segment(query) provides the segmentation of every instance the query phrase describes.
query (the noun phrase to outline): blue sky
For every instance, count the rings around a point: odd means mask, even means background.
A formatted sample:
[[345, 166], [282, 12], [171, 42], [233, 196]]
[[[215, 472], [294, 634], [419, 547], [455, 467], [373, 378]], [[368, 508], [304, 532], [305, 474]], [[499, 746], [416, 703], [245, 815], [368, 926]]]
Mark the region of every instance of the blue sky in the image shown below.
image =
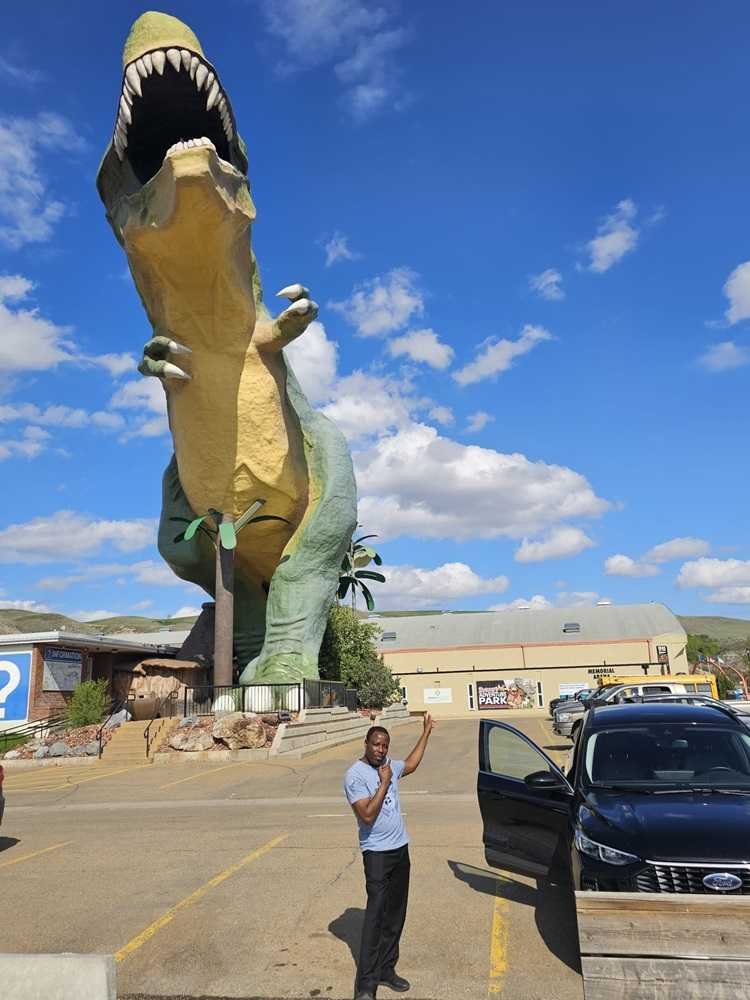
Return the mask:
[[[315, 404], [338, 421], [350, 440], [358, 476], [361, 521], [378, 539], [389, 577], [378, 606], [467, 608], [660, 600], [682, 613], [750, 616], [750, 547], [747, 539], [746, 398], [750, 353], [750, 248], [748, 244], [747, 7], [739, 2], [603, 5], [389, 2], [362, 0], [229, 0], [220, 4], [174, 3], [168, 10], [191, 25], [220, 73], [246, 143], [258, 216], [253, 237], [267, 293], [301, 280], [321, 305], [319, 320], [291, 350], [292, 362]], [[19, 6], [3, 13], [0, 49], [0, 468], [4, 474], [0, 529], [0, 602], [8, 606], [52, 609], [89, 618], [108, 612], [166, 615], [199, 605], [203, 595], [173, 578], [154, 547], [162, 470], [171, 453], [160, 385], [134, 371], [149, 329], [93, 185], [97, 166], [112, 129], [121, 82], [120, 51], [130, 23], [144, 8], [124, 1], [112, 6], [77, 1]]]

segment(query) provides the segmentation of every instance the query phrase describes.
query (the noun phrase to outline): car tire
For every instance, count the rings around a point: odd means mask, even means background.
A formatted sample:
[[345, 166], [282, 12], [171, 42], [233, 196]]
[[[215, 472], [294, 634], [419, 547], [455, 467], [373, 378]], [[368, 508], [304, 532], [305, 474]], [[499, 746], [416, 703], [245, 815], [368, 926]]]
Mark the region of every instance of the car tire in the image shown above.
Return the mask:
[[581, 728], [582, 723], [578, 722], [573, 725], [571, 732], [570, 738], [575, 745]]

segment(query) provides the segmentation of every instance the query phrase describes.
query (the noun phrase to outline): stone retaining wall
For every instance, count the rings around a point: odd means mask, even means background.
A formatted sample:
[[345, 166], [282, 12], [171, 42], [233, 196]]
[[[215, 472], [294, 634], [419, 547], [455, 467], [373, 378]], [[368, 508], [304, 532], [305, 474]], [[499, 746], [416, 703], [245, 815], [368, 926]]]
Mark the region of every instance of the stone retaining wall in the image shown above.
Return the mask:
[[[363, 740], [373, 722], [367, 717], [343, 708], [326, 708], [322, 709], [304, 709], [298, 721], [280, 725], [270, 751], [270, 756], [287, 755], [297, 758], [337, 745], [354, 740]], [[377, 717], [374, 724], [383, 725], [388, 728], [414, 721], [403, 704], [399, 703], [388, 707]]]

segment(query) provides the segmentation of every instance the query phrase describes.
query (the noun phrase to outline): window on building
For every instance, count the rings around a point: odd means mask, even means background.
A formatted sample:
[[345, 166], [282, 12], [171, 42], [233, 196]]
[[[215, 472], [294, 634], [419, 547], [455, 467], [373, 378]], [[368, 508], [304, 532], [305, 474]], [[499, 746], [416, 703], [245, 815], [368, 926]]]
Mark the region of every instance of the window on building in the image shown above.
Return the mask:
[[564, 623], [562, 629], [563, 633], [577, 633], [581, 631], [580, 623], [574, 622], [568, 622]]
[[467, 690], [468, 706], [469, 710], [474, 710], [475, 706], [474, 695], [474, 687], [472, 683], [467, 684]]
[[391, 641], [395, 641], [397, 637], [397, 633], [394, 631], [385, 631], [382, 633], [381, 640], [382, 642]]
[[541, 681], [537, 681], [537, 707], [539, 708], [544, 707], [543, 690], [543, 686]]
[[408, 701], [407, 688], [406, 686], [402, 686], [400, 689], [402, 699], [405, 701]]

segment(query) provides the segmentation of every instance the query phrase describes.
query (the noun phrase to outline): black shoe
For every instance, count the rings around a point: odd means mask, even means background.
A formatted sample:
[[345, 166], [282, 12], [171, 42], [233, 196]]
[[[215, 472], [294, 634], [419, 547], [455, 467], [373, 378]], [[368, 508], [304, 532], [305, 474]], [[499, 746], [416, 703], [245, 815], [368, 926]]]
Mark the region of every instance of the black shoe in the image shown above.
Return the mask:
[[367, 990], [357, 991], [355, 998], [355, 1000], [375, 1000], [374, 993]]
[[393, 972], [387, 978], [383, 978], [379, 981], [381, 986], [385, 986], [396, 992], [406, 992], [410, 989], [410, 985], [409, 981]]

